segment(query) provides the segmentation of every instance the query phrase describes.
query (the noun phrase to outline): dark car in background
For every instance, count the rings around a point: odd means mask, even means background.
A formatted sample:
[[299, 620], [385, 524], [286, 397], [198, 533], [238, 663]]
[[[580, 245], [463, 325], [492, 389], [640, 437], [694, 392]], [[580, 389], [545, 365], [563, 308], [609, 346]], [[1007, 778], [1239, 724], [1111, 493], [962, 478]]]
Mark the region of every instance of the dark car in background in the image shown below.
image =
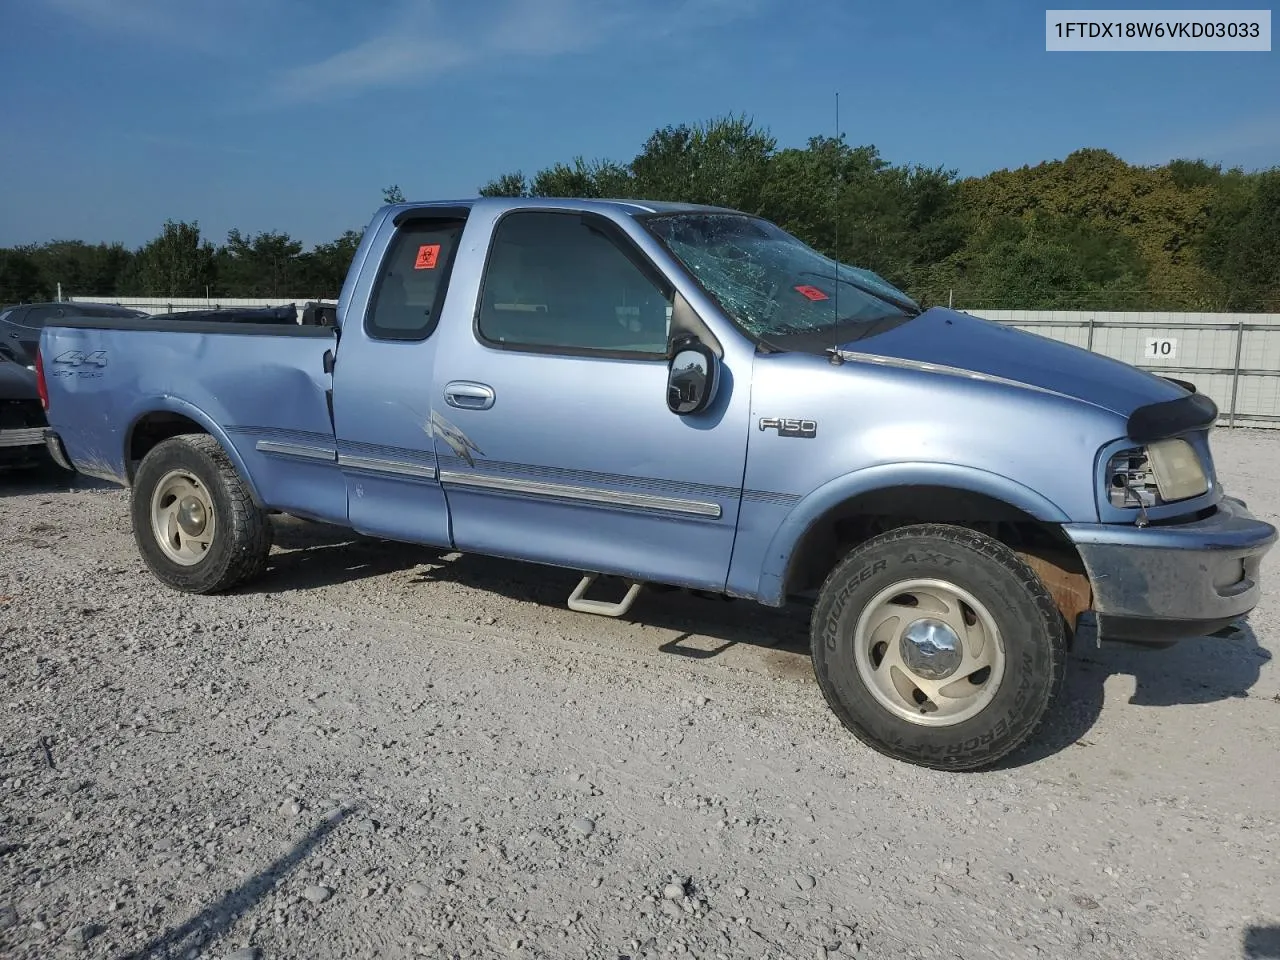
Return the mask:
[[[38, 393], [35, 359], [42, 329], [48, 324], [78, 318], [134, 319], [148, 317], [148, 312], [107, 303], [47, 302], [0, 307], [0, 467], [54, 463], [46, 448], [44, 437], [47, 421]], [[220, 307], [161, 315], [154, 318], [158, 323], [176, 320], [194, 323], [214, 321], [232, 324], [275, 324], [317, 326], [335, 326], [336, 305], [309, 300], [300, 312], [294, 304], [266, 307]]]
[[13, 349], [6, 343], [0, 343], [0, 467], [41, 464], [51, 460], [47, 452], [44, 437], [47, 421], [38, 393], [36, 372], [17, 360]]
[[68, 302], [23, 303], [0, 309], [0, 350], [8, 346], [8, 355], [23, 366], [33, 367], [41, 330], [51, 321], [73, 318], [138, 318], [148, 315], [142, 311], [112, 304]]
[[16, 304], [0, 308], [0, 467], [49, 464], [53, 462], [47, 451], [44, 436], [47, 420], [39, 398], [34, 364], [41, 331], [47, 323], [74, 318], [137, 318], [147, 315], [139, 310], [109, 304], [60, 302]]

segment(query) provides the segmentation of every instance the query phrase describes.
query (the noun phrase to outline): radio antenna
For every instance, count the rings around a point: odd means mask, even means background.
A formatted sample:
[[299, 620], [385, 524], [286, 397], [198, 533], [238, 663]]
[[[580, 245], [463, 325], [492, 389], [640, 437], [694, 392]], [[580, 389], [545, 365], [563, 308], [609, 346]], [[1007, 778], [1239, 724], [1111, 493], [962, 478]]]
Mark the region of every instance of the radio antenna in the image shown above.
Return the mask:
[[833, 204], [833, 292], [832, 296], [833, 308], [833, 337], [835, 341], [830, 349], [830, 359], [833, 364], [843, 363], [838, 340], [835, 331], [838, 327], [839, 319], [839, 309], [838, 305], [840, 280], [839, 274], [840, 264], [839, 239], [839, 202], [840, 194], [841, 138], [839, 114], [839, 94], [838, 89], [835, 93], [835, 122]]

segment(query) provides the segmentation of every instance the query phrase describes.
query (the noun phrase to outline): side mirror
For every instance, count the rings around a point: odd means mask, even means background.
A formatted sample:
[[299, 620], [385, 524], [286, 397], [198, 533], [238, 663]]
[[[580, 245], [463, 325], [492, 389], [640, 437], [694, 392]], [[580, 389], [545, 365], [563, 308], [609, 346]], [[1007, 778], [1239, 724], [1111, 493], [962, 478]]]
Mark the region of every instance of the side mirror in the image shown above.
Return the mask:
[[716, 385], [716, 361], [713, 353], [705, 344], [691, 340], [679, 344], [669, 365], [667, 400], [669, 409], [675, 414], [684, 416], [696, 413], [706, 408], [713, 398]]

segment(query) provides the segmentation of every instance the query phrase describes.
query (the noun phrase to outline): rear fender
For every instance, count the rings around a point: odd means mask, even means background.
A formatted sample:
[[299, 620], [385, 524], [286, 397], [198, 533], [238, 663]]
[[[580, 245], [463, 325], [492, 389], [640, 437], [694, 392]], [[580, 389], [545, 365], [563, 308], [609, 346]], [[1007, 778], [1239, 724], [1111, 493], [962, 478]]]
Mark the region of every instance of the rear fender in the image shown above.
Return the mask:
[[139, 423], [147, 416], [157, 413], [171, 413], [183, 416], [195, 422], [216, 439], [231, 459], [238, 473], [249, 489], [254, 503], [260, 507], [265, 506], [255, 483], [240, 452], [224, 430], [202, 410], [187, 401], [171, 396], [166, 396], [149, 400], [129, 418], [129, 427], [124, 438], [122, 457], [129, 486], [133, 480], [130, 459], [133, 435]]

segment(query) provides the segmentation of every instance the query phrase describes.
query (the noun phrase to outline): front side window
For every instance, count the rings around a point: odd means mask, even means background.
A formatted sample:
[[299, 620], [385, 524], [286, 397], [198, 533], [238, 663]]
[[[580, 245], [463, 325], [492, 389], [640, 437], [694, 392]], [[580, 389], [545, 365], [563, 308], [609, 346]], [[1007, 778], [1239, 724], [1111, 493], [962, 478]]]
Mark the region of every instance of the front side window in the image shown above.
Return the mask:
[[480, 337], [495, 345], [570, 352], [595, 352], [618, 355], [665, 356], [672, 300], [626, 251], [600, 218], [576, 213], [521, 211], [505, 215], [496, 227], [479, 306], [477, 326]]
[[462, 220], [423, 220], [407, 222], [397, 233], [379, 271], [366, 324], [369, 335], [378, 339], [403, 340], [425, 340], [434, 330], [443, 301], [454, 253], [464, 225]]
[[701, 283], [731, 318], [756, 338], [784, 346], [799, 346], [808, 341], [831, 343], [855, 340], [917, 315], [921, 309], [906, 295], [873, 272], [837, 263], [768, 221], [742, 214], [683, 213], [643, 217], [644, 224]]

